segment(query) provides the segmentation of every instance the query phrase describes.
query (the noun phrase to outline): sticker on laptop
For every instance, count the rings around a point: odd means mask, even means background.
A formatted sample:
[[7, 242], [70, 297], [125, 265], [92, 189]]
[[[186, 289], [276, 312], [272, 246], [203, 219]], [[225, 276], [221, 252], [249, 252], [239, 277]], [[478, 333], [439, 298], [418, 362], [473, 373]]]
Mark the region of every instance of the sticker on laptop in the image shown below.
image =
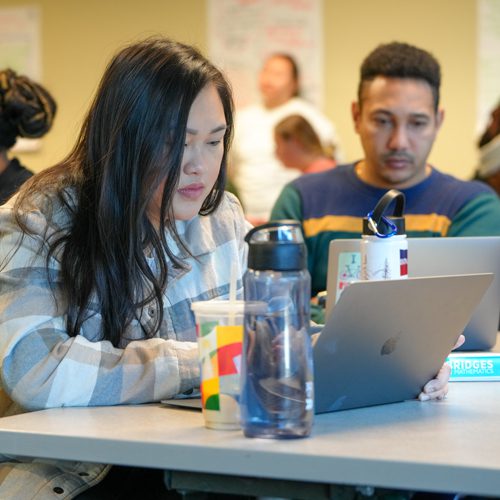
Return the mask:
[[337, 302], [341, 294], [346, 287], [353, 282], [359, 280], [361, 269], [361, 257], [360, 252], [340, 252], [338, 259], [338, 270], [336, 289], [336, 302]]

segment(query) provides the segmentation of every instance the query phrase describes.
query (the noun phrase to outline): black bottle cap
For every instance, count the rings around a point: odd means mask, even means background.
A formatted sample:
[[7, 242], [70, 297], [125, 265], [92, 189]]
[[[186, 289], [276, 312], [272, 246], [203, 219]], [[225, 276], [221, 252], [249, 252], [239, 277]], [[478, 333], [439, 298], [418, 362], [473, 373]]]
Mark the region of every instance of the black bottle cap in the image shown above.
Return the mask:
[[[403, 193], [395, 189], [390, 189], [380, 198], [375, 207], [363, 220], [363, 235], [373, 235], [377, 233], [380, 235], [387, 235], [396, 234], [400, 235], [405, 234], [405, 220], [403, 215], [405, 204], [405, 197]], [[394, 210], [391, 216], [384, 215], [388, 208], [394, 201]]]
[[248, 259], [248, 268], [256, 270], [294, 271], [307, 268], [307, 252], [301, 230], [300, 222], [293, 220], [270, 221], [270, 222], [254, 228], [247, 233], [245, 240], [249, 244]]

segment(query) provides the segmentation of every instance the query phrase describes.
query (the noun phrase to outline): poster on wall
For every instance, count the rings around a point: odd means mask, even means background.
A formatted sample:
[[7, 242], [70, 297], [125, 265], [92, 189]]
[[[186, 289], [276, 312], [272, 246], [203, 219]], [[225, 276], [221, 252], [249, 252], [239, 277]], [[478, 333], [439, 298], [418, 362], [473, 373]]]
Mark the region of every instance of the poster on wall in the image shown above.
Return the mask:
[[478, 0], [478, 78], [477, 129], [478, 135], [483, 131], [488, 122], [491, 111], [500, 103], [500, 0]]
[[[9, 68], [20, 74], [24, 74], [38, 82], [41, 78], [40, 35], [40, 13], [38, 7], [16, 7], [0, 8], [0, 69]], [[40, 146], [40, 139], [18, 139], [14, 151], [26, 152], [38, 150]]]
[[323, 95], [323, 48], [322, 25], [322, 0], [207, 0], [208, 26], [208, 44], [210, 58], [223, 69], [228, 76], [234, 89], [236, 106], [239, 108], [259, 101], [257, 82], [259, 72], [265, 59], [274, 52], [283, 52], [291, 55], [297, 60], [300, 72], [301, 95], [321, 108]]

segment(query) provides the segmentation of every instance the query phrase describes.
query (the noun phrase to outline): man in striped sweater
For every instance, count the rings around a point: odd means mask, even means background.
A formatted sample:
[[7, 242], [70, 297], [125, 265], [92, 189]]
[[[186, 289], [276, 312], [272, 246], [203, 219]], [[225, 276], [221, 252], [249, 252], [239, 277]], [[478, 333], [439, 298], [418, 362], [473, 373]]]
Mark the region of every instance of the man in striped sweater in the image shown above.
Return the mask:
[[333, 239], [361, 237], [362, 220], [387, 190], [395, 188], [403, 192], [406, 198], [406, 232], [409, 237], [500, 235], [500, 198], [487, 186], [477, 182], [466, 182], [440, 172], [426, 162], [444, 117], [443, 110], [439, 108], [440, 66], [435, 58], [427, 52], [411, 45], [395, 42], [377, 47], [363, 62], [357, 100], [351, 107], [356, 131], [360, 137], [365, 156], [362, 160], [322, 173], [303, 176], [295, 180], [284, 188], [272, 211], [272, 219], [293, 218], [301, 221], [308, 249], [309, 268], [312, 278], [312, 290], [313, 296], [326, 288], [326, 280], [329, 242]]

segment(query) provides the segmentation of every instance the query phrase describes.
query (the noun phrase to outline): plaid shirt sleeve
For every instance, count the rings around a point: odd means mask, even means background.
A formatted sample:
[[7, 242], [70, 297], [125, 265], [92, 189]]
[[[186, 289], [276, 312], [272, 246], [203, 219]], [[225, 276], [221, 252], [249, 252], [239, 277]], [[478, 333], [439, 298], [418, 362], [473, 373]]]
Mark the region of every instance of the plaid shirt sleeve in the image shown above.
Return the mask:
[[[227, 263], [219, 273], [221, 262], [234, 261], [238, 263], [240, 294], [241, 290], [241, 276], [245, 266], [246, 254], [243, 238], [246, 227], [240, 205], [228, 195], [214, 214], [206, 217], [196, 217], [188, 226], [185, 239], [192, 251], [193, 257], [187, 257], [187, 269], [170, 279], [165, 298], [164, 319], [158, 338], [142, 339], [142, 330], [137, 322], [131, 324], [127, 332], [128, 343], [117, 348], [107, 341], [98, 340], [100, 333], [100, 317], [98, 313], [85, 324], [80, 335], [70, 338], [66, 332], [65, 300], [50, 288], [45, 267], [46, 251], [39, 252], [47, 222], [40, 210], [28, 214], [28, 222], [35, 235], [25, 235], [18, 250], [14, 252], [19, 242], [20, 230], [13, 221], [9, 204], [0, 208], [0, 262], [8, 261], [0, 273], [0, 350], [3, 388], [13, 400], [27, 410], [64, 406], [110, 405], [158, 401], [197, 386], [199, 382], [199, 373], [194, 318], [190, 308], [191, 301], [209, 299], [227, 295], [229, 279]], [[54, 259], [48, 270], [57, 277], [58, 265]]]

